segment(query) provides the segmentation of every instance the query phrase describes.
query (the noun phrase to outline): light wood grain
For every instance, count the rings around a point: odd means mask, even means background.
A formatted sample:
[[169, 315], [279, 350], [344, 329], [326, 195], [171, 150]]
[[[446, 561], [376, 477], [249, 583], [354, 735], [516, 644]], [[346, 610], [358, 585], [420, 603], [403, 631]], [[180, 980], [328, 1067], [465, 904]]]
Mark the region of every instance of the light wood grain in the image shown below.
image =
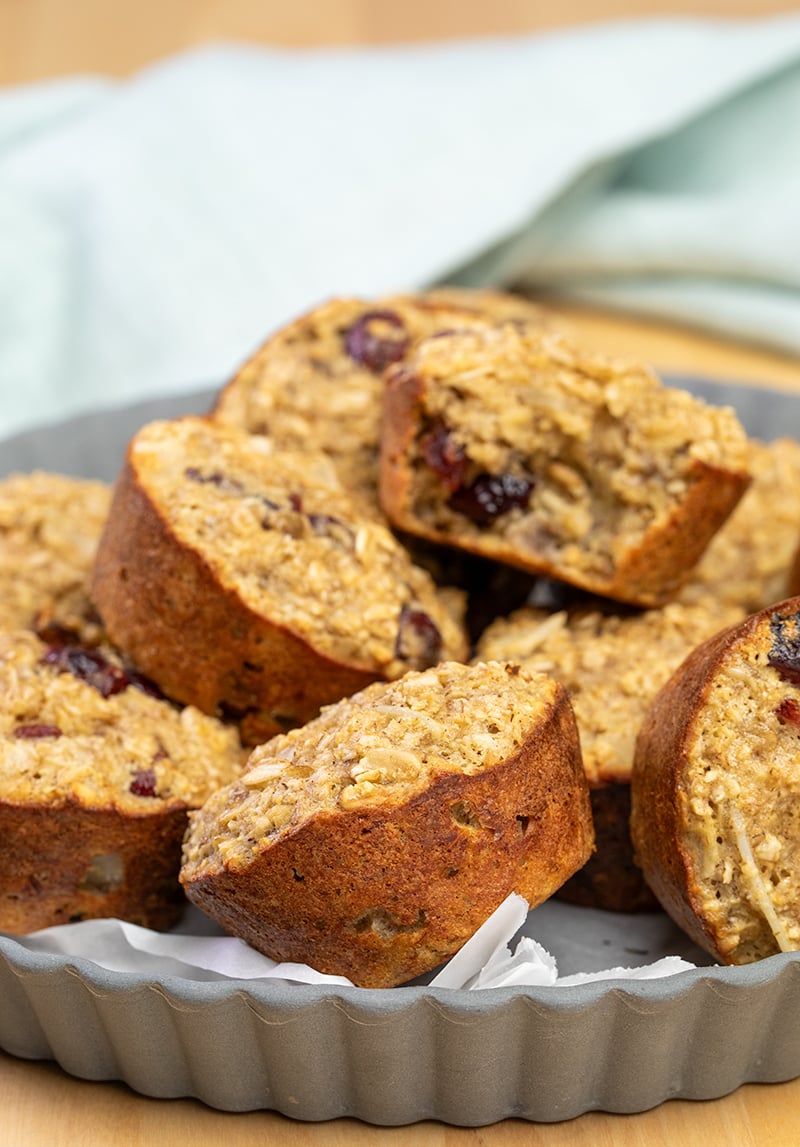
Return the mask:
[[[0, 1143], [5, 1147], [165, 1147], [250, 1147], [254, 1143], [292, 1147], [371, 1147], [378, 1144], [411, 1147], [667, 1147], [700, 1143], [705, 1147], [785, 1147], [799, 1141], [800, 1080], [778, 1085], [745, 1086], [726, 1098], [704, 1103], [673, 1101], [648, 1112], [627, 1116], [591, 1113], [565, 1124], [533, 1125], [515, 1119], [481, 1129], [461, 1129], [430, 1122], [402, 1128], [375, 1128], [349, 1120], [304, 1125], [270, 1112], [220, 1113], [191, 1100], [150, 1100], [116, 1083], [90, 1083], [70, 1078], [53, 1064], [25, 1062], [0, 1053]], [[652, 0], [527, 0], [296, 0], [136, 0], [0, 0], [0, 86], [84, 71], [122, 76], [175, 51], [226, 38], [288, 46], [398, 42], [493, 34], [506, 35], [609, 18], [668, 14], [749, 17], [796, 9], [795, 0], [662, 0], [655, 6]], [[800, 364], [791, 359], [677, 328], [569, 308], [566, 317], [577, 334], [600, 348], [639, 356], [666, 370], [680, 370], [765, 384], [800, 393]]]
[[608, 19], [674, 14], [748, 18], [797, 8], [793, 0], [659, 0], [562, 0], [556, 4], [548, 0], [386, 0], [294, 0], [290, 3], [252, 0], [111, 0], [0, 0], [0, 84], [17, 83], [74, 72], [91, 72], [122, 76], [169, 54], [212, 41], [242, 39], [250, 42], [287, 46], [392, 43], [459, 37], [516, 34]]
[[751, 385], [762, 385], [788, 392], [800, 392], [800, 360], [729, 339], [723, 340], [699, 331], [691, 330], [665, 322], [633, 321], [629, 316], [566, 306], [562, 301], [544, 299], [544, 303], [550, 307], [572, 335], [588, 345], [598, 347], [611, 354], [627, 355], [651, 363], [663, 372], [692, 374]]
[[243, 1147], [280, 1145], [284, 1147], [399, 1147], [695, 1147], [789, 1147], [797, 1141], [800, 1125], [800, 1080], [771, 1085], [746, 1085], [723, 1099], [701, 1103], [675, 1100], [634, 1116], [591, 1112], [562, 1124], [533, 1124], [514, 1119], [482, 1128], [458, 1128], [431, 1121], [395, 1128], [379, 1128], [346, 1118], [321, 1124], [301, 1123], [270, 1112], [222, 1113], [192, 1100], [151, 1100], [136, 1095], [120, 1083], [89, 1083], [69, 1078], [53, 1064], [29, 1063], [0, 1054], [0, 1094], [2, 1098], [0, 1141], [4, 1147], [165, 1147]]

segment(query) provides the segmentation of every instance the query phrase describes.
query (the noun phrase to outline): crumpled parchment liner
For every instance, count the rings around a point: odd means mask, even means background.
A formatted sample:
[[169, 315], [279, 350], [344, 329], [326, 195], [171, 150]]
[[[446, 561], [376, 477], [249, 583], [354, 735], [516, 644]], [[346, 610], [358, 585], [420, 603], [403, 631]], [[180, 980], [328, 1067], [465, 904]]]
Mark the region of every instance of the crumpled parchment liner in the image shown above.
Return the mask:
[[[175, 930], [164, 934], [111, 918], [49, 928], [14, 939], [28, 950], [88, 959], [111, 971], [147, 972], [157, 976], [175, 976], [195, 980], [234, 979], [274, 979], [297, 984], [352, 985], [347, 978], [323, 974], [304, 964], [274, 962], [239, 939], [218, 933], [214, 924], [195, 911]], [[671, 975], [697, 966], [676, 955], [664, 956], [638, 967], [614, 967], [559, 976], [557, 961], [536, 939], [522, 935], [512, 952], [509, 942], [530, 921], [527, 901], [513, 892], [450, 961], [431, 977], [422, 978], [434, 987], [472, 990], [517, 985], [567, 985], [602, 979], [641, 979]]]

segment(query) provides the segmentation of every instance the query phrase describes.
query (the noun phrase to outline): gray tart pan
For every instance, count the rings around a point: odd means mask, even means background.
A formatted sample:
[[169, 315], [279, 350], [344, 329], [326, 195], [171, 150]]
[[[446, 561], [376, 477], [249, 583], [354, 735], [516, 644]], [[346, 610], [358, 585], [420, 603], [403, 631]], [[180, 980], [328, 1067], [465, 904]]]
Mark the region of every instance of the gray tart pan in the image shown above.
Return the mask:
[[[306, 1121], [348, 1116], [384, 1126], [434, 1119], [461, 1126], [480, 1126], [511, 1117], [534, 1121], [564, 1121], [591, 1110], [638, 1113], [671, 1098], [716, 1099], [746, 1082], [776, 1082], [800, 1076], [800, 954], [783, 954], [743, 968], [698, 967], [663, 979], [599, 981], [575, 986], [519, 987], [470, 992], [417, 985], [387, 990], [291, 985], [286, 983], [109, 971], [85, 958], [57, 956], [25, 947], [25, 940], [0, 935], [0, 1047], [16, 1057], [56, 1060], [66, 1072], [88, 1080], [122, 1080], [137, 1092], [154, 1097], [194, 1097], [217, 1109], [236, 1111], [270, 1109]], [[114, 480], [129, 435], [149, 419], [208, 409], [210, 391], [101, 412], [33, 430], [0, 443], [0, 474], [36, 468]], [[661, 915], [623, 917], [551, 902], [530, 915], [526, 928], [557, 956], [561, 974], [647, 962], [674, 953], [701, 965], [708, 960]], [[763, 438], [800, 433], [800, 398], [772, 391], [687, 378], [668, 379], [713, 401], [733, 404], [750, 432]]]

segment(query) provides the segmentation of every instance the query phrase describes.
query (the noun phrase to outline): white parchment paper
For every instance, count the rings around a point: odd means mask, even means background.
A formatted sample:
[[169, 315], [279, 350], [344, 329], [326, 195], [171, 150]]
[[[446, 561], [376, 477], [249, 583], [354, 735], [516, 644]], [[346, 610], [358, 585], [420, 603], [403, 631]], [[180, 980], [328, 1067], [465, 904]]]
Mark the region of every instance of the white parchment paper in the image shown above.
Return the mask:
[[[641, 979], [671, 975], [697, 966], [684, 955], [659, 953], [672, 937], [672, 927], [665, 918], [625, 917], [553, 903], [531, 912], [522, 896], [511, 894], [452, 959], [433, 975], [414, 981], [441, 988], [473, 990], [518, 985], [567, 985], [602, 979]], [[345, 977], [325, 975], [304, 964], [278, 963], [254, 950], [241, 940], [220, 933], [215, 924], [194, 909], [189, 909], [182, 923], [170, 933], [158, 933], [114, 918], [48, 928], [16, 939], [27, 950], [89, 959], [106, 969], [200, 980], [227, 979], [274, 979], [296, 984], [351, 985]], [[561, 975], [557, 958], [527, 932], [541, 924], [544, 934], [555, 929], [567, 941], [573, 956], [565, 961], [569, 971]], [[579, 927], [583, 915], [585, 968], [576, 970], [575, 943], [569, 945], [568, 921]], [[638, 957], [625, 966], [615, 962], [626, 952]], [[602, 935], [597, 923], [604, 921], [607, 935]], [[625, 946], [625, 937], [634, 937], [634, 946]], [[678, 945], [691, 950], [688, 940]]]

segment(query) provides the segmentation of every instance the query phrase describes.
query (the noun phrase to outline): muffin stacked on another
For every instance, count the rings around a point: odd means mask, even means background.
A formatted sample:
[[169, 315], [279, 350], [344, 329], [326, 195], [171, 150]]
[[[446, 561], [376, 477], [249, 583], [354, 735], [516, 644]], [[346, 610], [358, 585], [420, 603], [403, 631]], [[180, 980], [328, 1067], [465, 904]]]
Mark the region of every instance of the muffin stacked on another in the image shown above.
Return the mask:
[[662, 604], [676, 593], [715, 532], [735, 506], [749, 482], [747, 438], [731, 409], [710, 406], [682, 391], [667, 388], [646, 368], [578, 350], [561, 337], [509, 325], [451, 333], [421, 341], [407, 358], [387, 372], [381, 456], [380, 499], [393, 525], [416, 535], [574, 584], [588, 591], [646, 607]]
[[440, 599], [429, 575], [413, 565], [406, 551], [385, 527], [361, 516], [324, 457], [273, 451], [271, 440], [230, 429], [198, 417], [147, 425], [132, 439], [94, 566], [91, 591], [113, 642], [170, 697], [240, 722], [244, 738], [252, 745], [315, 716], [321, 706], [354, 692], [374, 680], [389, 679], [447, 658], [464, 659], [467, 653], [466, 633], [453, 612], [451, 598]]
[[153, 928], [167, 928], [176, 921], [185, 903], [177, 878], [188, 809], [200, 806], [212, 792], [238, 775], [244, 758], [236, 731], [191, 708], [179, 710], [161, 697], [145, 679], [126, 671], [111, 654], [72, 645], [46, 645], [30, 631], [0, 633], [0, 930], [17, 933], [90, 918], [114, 916]]
[[304, 961], [324, 972], [345, 975], [361, 986], [384, 987], [401, 983], [436, 966], [457, 950], [512, 890], [536, 905], [548, 896], [584, 862], [592, 848], [591, 815], [573, 713], [564, 690], [554, 681], [507, 664], [487, 663], [472, 667], [444, 662], [423, 672], [410, 672], [397, 682], [375, 684], [325, 710], [316, 720], [255, 750], [241, 779], [217, 793], [192, 818], [181, 877], [188, 897], [231, 932], [276, 960]]
[[379, 444], [384, 370], [405, 357], [418, 339], [441, 331], [511, 320], [538, 325], [543, 322], [541, 310], [523, 298], [501, 292], [460, 290], [452, 288], [411, 295], [390, 296], [371, 301], [351, 298], [334, 299], [320, 305], [273, 334], [221, 391], [212, 414], [220, 423], [267, 436], [281, 449], [321, 452], [332, 459], [344, 487], [361, 502], [363, 510], [373, 515], [379, 514], [377, 502]]

